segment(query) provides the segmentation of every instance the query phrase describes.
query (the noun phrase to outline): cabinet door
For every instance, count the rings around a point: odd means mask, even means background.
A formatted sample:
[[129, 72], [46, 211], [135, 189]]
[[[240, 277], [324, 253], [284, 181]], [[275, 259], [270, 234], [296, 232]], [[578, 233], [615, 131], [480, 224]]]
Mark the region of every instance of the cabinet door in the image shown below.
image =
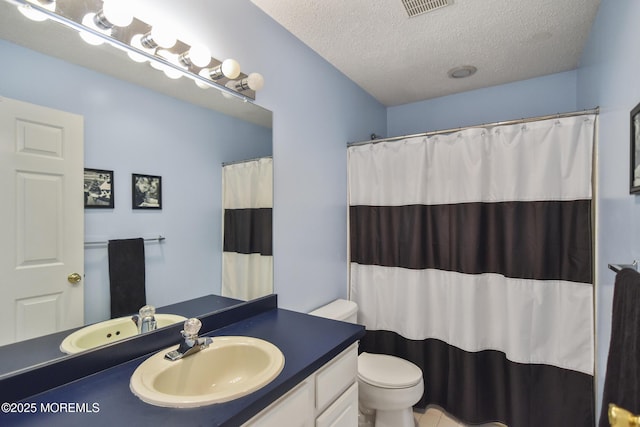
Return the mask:
[[291, 427], [313, 427], [314, 401], [314, 390], [312, 386], [313, 378], [304, 381], [291, 391], [268, 407], [245, 424], [244, 427], [280, 427], [284, 426]]
[[327, 407], [356, 381], [357, 375], [357, 344], [354, 344], [337, 356], [318, 371], [316, 375], [316, 409], [320, 412], [324, 411]]
[[358, 425], [358, 393], [357, 382], [351, 385], [345, 392], [316, 419], [316, 427], [354, 427]]

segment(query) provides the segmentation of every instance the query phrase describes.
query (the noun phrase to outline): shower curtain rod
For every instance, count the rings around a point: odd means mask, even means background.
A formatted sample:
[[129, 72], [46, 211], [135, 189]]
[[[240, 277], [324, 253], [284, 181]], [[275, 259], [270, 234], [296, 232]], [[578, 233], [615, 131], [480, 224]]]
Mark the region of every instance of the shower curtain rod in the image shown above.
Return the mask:
[[389, 142], [416, 137], [424, 137], [451, 133], [473, 128], [492, 127], [504, 125], [510, 125], [557, 118], [561, 118], [592, 114], [599, 114], [599, 107], [595, 107], [595, 108], [572, 112], [559, 113], [550, 115], [519, 119], [497, 122], [461, 127], [443, 130], [439, 130], [415, 134], [392, 137], [376, 139], [365, 141], [347, 143], [347, 147], [364, 145], [369, 144], [374, 144], [382, 142]]
[[273, 156], [262, 156], [264, 157], [260, 157], [251, 159], [241, 160], [226, 162], [222, 162], [222, 167], [226, 166], [243, 163], [249, 162], [256, 161], [263, 159], [271, 158]]

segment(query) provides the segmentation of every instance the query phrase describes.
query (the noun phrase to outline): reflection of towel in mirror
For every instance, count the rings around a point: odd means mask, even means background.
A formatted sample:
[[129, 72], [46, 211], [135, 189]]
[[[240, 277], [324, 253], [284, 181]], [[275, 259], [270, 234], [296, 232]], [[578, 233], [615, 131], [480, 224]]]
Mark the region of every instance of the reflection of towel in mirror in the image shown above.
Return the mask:
[[145, 283], [145, 264], [144, 241], [141, 237], [133, 239], [110, 240], [108, 246], [109, 269], [111, 304], [111, 318], [120, 317], [137, 313], [140, 308], [146, 304]]
[[613, 300], [610, 344], [608, 356], [601, 412], [599, 422], [600, 427], [609, 426], [608, 415], [608, 403], [613, 403], [635, 414], [640, 413], [640, 273], [624, 267], [616, 276]]

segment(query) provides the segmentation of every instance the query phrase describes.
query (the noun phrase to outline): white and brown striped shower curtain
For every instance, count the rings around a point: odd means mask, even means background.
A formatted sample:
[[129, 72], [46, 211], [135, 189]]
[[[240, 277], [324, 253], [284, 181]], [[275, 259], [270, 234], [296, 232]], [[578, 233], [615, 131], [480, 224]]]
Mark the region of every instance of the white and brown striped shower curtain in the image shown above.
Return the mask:
[[267, 157], [258, 159], [223, 165], [223, 251], [222, 282], [221, 292], [222, 296], [244, 300], [248, 300], [273, 293], [272, 225], [273, 182], [272, 175], [272, 158]]
[[351, 297], [359, 306], [359, 319], [368, 329], [360, 347], [365, 351], [398, 355], [417, 363], [424, 371], [425, 393], [418, 405], [437, 404], [467, 423], [500, 421], [512, 427], [592, 426], [594, 421], [594, 324], [592, 274], [592, 155], [595, 115], [584, 115], [486, 128], [471, 128], [450, 134], [352, 146], [348, 150]]

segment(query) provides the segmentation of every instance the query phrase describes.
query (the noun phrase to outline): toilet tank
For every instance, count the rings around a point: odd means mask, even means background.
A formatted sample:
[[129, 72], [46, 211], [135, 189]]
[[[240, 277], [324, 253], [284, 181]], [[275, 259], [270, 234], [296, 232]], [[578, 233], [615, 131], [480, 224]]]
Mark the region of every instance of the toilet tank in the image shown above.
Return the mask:
[[357, 323], [357, 312], [358, 308], [356, 303], [352, 301], [342, 299], [338, 299], [311, 312], [309, 314], [330, 319], [343, 321], [353, 323]]

